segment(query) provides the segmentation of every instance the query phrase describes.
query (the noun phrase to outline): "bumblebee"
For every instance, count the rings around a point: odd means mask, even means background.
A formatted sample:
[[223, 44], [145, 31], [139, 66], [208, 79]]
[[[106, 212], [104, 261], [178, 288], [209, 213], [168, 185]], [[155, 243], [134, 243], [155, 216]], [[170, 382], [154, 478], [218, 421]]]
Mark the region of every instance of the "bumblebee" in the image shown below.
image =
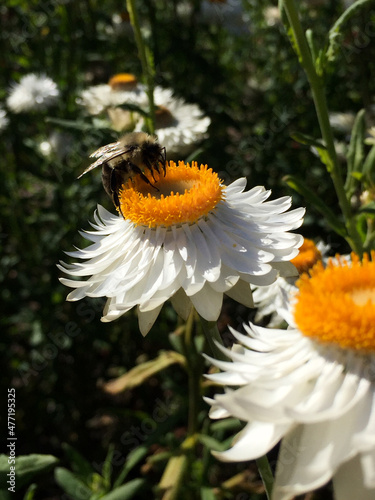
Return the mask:
[[89, 156], [92, 158], [98, 158], [95, 162], [90, 165], [78, 178], [97, 167], [102, 166], [102, 181], [104, 189], [111, 198], [115, 206], [119, 209], [119, 191], [121, 187], [128, 179], [137, 174], [147, 183], [151, 185], [158, 191], [157, 187], [153, 185], [143, 172], [148, 169], [155, 182], [154, 171], [160, 173], [160, 164], [165, 176], [166, 170], [166, 155], [165, 148], [160, 146], [155, 137], [143, 132], [133, 132], [124, 135], [117, 142], [109, 144], [100, 148]]

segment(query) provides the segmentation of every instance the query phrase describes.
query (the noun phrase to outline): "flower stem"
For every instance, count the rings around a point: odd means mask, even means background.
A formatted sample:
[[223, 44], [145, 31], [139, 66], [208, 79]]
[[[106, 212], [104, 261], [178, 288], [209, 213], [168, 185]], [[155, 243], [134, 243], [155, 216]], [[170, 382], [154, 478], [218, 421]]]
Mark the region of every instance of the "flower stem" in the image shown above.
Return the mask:
[[333, 182], [341, 210], [344, 217], [347, 231], [347, 235], [346, 239], [353, 250], [360, 255], [362, 254], [362, 241], [360, 235], [357, 230], [352, 214], [350, 203], [346, 195], [342, 175], [335, 148], [332, 130], [330, 125], [327, 105], [323, 81], [321, 77], [317, 74], [306, 37], [301, 25], [297, 9], [294, 0], [281, 0], [280, 3], [285, 10], [294, 38], [298, 51], [299, 58], [307, 76], [310, 86], [320, 128], [321, 132], [330, 160], [326, 165]]
[[150, 134], [154, 134], [155, 130], [155, 115], [154, 92], [154, 75], [153, 58], [149, 48], [144, 42], [140, 27], [139, 20], [135, 4], [135, 0], [126, 0], [127, 9], [129, 13], [131, 25], [132, 25], [139, 56], [142, 67], [143, 76], [146, 84], [149, 107], [149, 116], [145, 119], [148, 131]]
[[256, 461], [259, 473], [262, 479], [265, 489], [268, 500], [271, 499], [274, 480], [273, 475], [268, 459], [266, 455], [262, 457], [257, 459]]
[[214, 358], [219, 360], [226, 361], [230, 361], [230, 359], [218, 348], [217, 344], [222, 346], [224, 345], [217, 327], [217, 323], [212, 321], [208, 321], [203, 318], [199, 315], [200, 320], [205, 337], [208, 345]]
[[193, 435], [197, 432], [198, 422], [198, 412], [199, 402], [201, 397], [200, 392], [201, 364], [200, 356], [197, 353], [192, 333], [194, 325], [194, 312], [192, 312], [189, 317], [186, 324], [184, 337], [185, 347], [185, 353], [188, 375], [188, 397], [189, 401], [188, 416], [188, 430], [187, 435], [189, 436]]

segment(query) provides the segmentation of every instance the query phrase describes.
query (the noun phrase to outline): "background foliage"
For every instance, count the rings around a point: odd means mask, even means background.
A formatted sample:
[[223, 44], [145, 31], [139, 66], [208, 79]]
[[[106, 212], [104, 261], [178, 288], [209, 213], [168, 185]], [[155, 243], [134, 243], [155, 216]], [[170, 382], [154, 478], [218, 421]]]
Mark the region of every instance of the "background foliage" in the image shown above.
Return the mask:
[[[124, 483], [127, 489], [110, 498], [158, 498], [158, 485], [168, 460], [186, 437], [188, 402], [186, 397], [189, 369], [183, 362], [184, 347], [174, 311], [165, 305], [160, 320], [145, 339], [140, 336], [135, 315], [130, 313], [112, 324], [100, 323], [103, 301], [87, 299], [77, 303], [65, 303], [67, 291], [58, 281], [57, 261], [64, 258], [64, 251], [83, 244], [76, 230], [86, 227], [98, 202], [111, 209], [98, 174], [75, 180], [88, 163], [89, 153], [116, 138], [115, 134], [84, 114], [76, 101], [79, 91], [90, 85], [105, 83], [115, 73], [130, 72], [140, 76], [141, 69], [123, 1], [69, 0], [38, 1], [8, 0], [0, 8], [0, 102], [5, 102], [11, 84], [27, 73], [44, 73], [56, 81], [62, 93], [58, 106], [46, 111], [8, 115], [10, 122], [0, 141], [2, 180], [0, 187], [1, 237], [1, 365], [3, 369], [0, 391], [3, 401], [9, 387], [16, 387], [16, 417], [17, 455], [39, 454], [56, 456], [60, 463], [46, 461], [20, 485], [19, 498], [51, 499], [64, 498], [98, 498]], [[226, 183], [245, 175], [251, 186], [260, 184], [273, 189], [273, 197], [292, 193], [282, 179], [287, 174], [302, 176], [336, 214], [338, 210], [330, 181], [317, 156], [290, 137], [297, 131], [320, 137], [307, 82], [279, 20], [266, 20], [265, 11], [273, 2], [250, 0], [243, 3], [249, 20], [246, 30], [231, 29], [223, 22], [201, 21], [199, 0], [188, 2], [139, 0], [139, 15], [153, 50], [157, 84], [174, 89], [176, 95], [196, 104], [212, 119], [208, 138], [200, 146], [197, 159], [216, 170]], [[200, 399], [198, 415], [202, 436], [190, 458], [191, 466], [183, 490], [184, 498], [231, 498], [239, 500], [263, 498], [263, 489], [254, 464], [221, 464], [212, 457], [209, 450], [226, 446], [226, 441], [240, 426], [239, 422], [210, 423], [207, 418], [208, 406]], [[373, 124], [375, 11], [367, 8], [358, 13], [346, 27], [337, 60], [327, 79], [327, 98], [331, 111], [356, 112], [365, 107], [368, 127]], [[317, 45], [322, 43], [330, 27], [345, 8], [341, 2], [299, 1], [304, 26], [313, 29]], [[315, 211], [309, 210], [302, 230], [303, 236], [318, 237], [331, 245], [332, 253], [349, 250], [327, 227]], [[253, 314], [227, 300], [219, 324], [228, 344], [227, 323], [237, 327]], [[156, 358], [130, 387], [118, 393], [109, 392], [106, 382]], [[64, 134], [65, 152], [44, 156], [39, 145], [57, 131]], [[349, 140], [348, 132], [337, 129], [336, 136], [346, 148]], [[182, 356], [166, 360], [161, 353], [174, 350]], [[202, 363], [198, 334], [194, 363]], [[293, 193], [294, 206], [304, 205], [304, 200]], [[6, 419], [1, 418], [1, 433], [5, 435]], [[327, 488], [319, 498], [331, 498]], [[192, 8], [184, 15], [186, 2]], [[201, 391], [211, 393], [206, 383]], [[72, 121], [68, 127], [58, 120]]]

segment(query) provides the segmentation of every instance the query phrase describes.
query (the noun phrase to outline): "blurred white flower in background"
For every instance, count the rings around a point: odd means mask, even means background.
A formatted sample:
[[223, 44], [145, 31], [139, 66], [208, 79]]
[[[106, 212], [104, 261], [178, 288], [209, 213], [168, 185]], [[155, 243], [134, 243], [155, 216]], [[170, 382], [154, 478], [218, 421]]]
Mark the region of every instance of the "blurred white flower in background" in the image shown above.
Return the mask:
[[340, 132], [344, 133], [348, 135], [351, 133], [354, 123], [356, 117], [355, 113], [349, 112], [330, 112], [329, 115], [329, 120], [332, 128]]
[[44, 75], [37, 75], [32, 73], [22, 77], [20, 82], [12, 85], [6, 102], [8, 107], [12, 112], [17, 113], [32, 111], [41, 111], [46, 109], [56, 103], [60, 94], [57, 84], [50, 78]]
[[2, 106], [0, 106], [0, 132], [6, 129], [9, 123], [9, 119], [6, 112]]
[[147, 95], [144, 86], [140, 84], [135, 76], [129, 73], [120, 73], [115, 75], [109, 80], [108, 84], [101, 84], [89, 87], [81, 92], [77, 99], [77, 103], [83, 107], [91, 115], [97, 115], [107, 110], [107, 108], [111, 108], [125, 104], [132, 104], [141, 107], [146, 107], [148, 103]]
[[[207, 130], [211, 122], [210, 118], [204, 115], [198, 105], [186, 103], [183, 99], [174, 97], [172, 90], [163, 88], [156, 86], [154, 93], [154, 98], [156, 109], [156, 121], [155, 134], [157, 135], [159, 143], [163, 145], [166, 149], [168, 157], [184, 156], [191, 152], [195, 145], [204, 139], [207, 135]], [[144, 119], [141, 117], [136, 125], [135, 130], [140, 132], [144, 127]]]

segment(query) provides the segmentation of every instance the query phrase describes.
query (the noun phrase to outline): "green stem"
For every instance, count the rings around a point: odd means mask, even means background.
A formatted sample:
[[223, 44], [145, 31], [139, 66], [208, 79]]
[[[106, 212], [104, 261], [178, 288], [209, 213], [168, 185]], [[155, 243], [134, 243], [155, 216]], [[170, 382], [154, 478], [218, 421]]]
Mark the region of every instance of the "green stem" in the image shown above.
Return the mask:
[[270, 466], [266, 454], [264, 456], [256, 460], [257, 465], [259, 473], [263, 482], [268, 500], [271, 499], [274, 480], [272, 471]]
[[200, 320], [205, 337], [206, 341], [210, 348], [212, 354], [215, 359], [225, 361], [230, 361], [230, 359], [220, 350], [215, 342], [215, 340], [218, 344], [224, 346], [219, 332], [217, 327], [217, 323], [213, 321], [208, 321], [203, 318], [199, 315]]
[[327, 165], [327, 169], [332, 179], [336, 192], [341, 210], [344, 217], [347, 231], [348, 234], [346, 238], [352, 249], [361, 256], [362, 252], [362, 242], [353, 218], [350, 203], [346, 195], [340, 167], [335, 148], [333, 135], [329, 120], [327, 104], [324, 89], [323, 80], [316, 72], [306, 37], [302, 28], [294, 0], [281, 0], [281, 5], [285, 10], [298, 50], [301, 63], [306, 73], [310, 86], [320, 128], [325, 145], [331, 161], [330, 165]]
[[198, 409], [201, 396], [200, 393], [200, 387], [201, 367], [196, 365], [200, 364], [200, 357], [196, 351], [194, 340], [192, 335], [194, 324], [194, 315], [193, 311], [190, 315], [186, 324], [184, 337], [185, 349], [185, 356], [187, 365], [188, 377], [188, 397], [189, 401], [188, 416], [188, 436], [194, 435], [197, 431], [198, 423]]
[[139, 21], [135, 4], [135, 0], [126, 0], [127, 9], [129, 13], [131, 23], [133, 28], [135, 39], [142, 68], [143, 75], [146, 85], [149, 104], [149, 117], [145, 119], [148, 131], [150, 134], [154, 134], [155, 130], [155, 115], [154, 92], [154, 70], [152, 62], [151, 64], [152, 58], [149, 49], [144, 42], [141, 31]]

